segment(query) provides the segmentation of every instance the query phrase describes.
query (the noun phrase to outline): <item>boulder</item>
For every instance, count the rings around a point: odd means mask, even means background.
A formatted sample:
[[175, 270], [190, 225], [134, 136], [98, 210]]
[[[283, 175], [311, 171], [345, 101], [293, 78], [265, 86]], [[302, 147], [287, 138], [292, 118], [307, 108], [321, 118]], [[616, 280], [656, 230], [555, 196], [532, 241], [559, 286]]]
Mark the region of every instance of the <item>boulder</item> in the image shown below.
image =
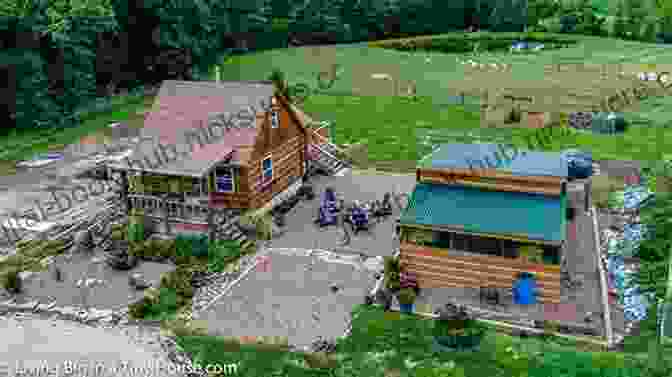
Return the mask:
[[133, 273], [129, 278], [129, 285], [133, 288], [137, 289], [138, 290], [143, 290], [148, 288], [151, 287], [151, 283], [146, 280], [141, 273]]
[[88, 230], [83, 230], [75, 233], [73, 241], [73, 251], [81, 253], [86, 252], [92, 252], [94, 245], [93, 238], [91, 234]]

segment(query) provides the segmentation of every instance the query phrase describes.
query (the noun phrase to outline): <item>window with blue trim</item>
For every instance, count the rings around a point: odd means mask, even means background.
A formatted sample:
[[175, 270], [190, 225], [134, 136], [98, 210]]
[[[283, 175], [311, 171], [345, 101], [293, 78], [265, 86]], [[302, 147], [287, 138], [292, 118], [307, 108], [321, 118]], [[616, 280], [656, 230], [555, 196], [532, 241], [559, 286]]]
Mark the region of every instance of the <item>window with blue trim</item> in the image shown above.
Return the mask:
[[273, 179], [273, 170], [271, 157], [270, 156], [268, 157], [262, 161], [262, 178], [264, 182], [269, 181]]
[[215, 176], [216, 192], [233, 192], [235, 188], [234, 181], [233, 172], [231, 168], [220, 168], [215, 171]]

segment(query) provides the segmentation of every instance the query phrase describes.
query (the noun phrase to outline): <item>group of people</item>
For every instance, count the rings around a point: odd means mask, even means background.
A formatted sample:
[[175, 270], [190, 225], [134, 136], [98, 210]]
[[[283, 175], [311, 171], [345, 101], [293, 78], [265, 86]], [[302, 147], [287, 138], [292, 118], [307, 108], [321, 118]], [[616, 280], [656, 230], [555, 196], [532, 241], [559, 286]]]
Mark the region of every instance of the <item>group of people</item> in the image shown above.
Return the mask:
[[345, 225], [350, 224], [355, 235], [360, 231], [364, 230], [368, 231], [370, 223], [371, 216], [379, 220], [392, 214], [391, 193], [386, 193], [382, 202], [376, 201], [369, 203], [369, 205], [364, 205], [356, 199], [351, 206], [345, 207], [343, 199], [336, 198], [336, 194], [332, 188], [326, 188], [320, 202], [318, 217], [317, 222], [322, 227], [332, 225], [336, 225], [342, 227], [344, 232], [344, 243], [348, 244], [350, 241], [350, 235]]

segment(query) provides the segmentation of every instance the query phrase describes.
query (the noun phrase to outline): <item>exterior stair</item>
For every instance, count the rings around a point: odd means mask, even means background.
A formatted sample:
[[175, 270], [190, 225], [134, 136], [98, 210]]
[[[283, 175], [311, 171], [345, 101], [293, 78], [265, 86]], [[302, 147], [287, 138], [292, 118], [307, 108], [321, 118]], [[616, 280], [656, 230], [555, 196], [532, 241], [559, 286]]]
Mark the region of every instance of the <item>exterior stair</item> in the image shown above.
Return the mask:
[[337, 147], [330, 143], [322, 143], [320, 144], [310, 144], [310, 150], [313, 157], [311, 161], [315, 167], [323, 169], [329, 174], [334, 175], [346, 168], [349, 167], [349, 163], [336, 157]]
[[251, 246], [255, 243], [246, 237], [246, 235], [238, 228], [237, 224], [241, 216], [237, 216], [232, 218], [228, 218], [220, 222], [217, 232], [218, 232], [218, 236], [222, 239], [226, 239], [231, 240], [235, 242], [243, 249]]

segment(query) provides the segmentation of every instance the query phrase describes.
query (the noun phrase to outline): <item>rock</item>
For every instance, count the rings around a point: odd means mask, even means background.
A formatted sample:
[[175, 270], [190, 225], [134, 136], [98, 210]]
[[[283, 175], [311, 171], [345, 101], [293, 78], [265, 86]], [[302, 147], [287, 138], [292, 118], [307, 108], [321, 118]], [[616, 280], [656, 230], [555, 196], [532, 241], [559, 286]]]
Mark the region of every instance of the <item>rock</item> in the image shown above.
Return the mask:
[[16, 308], [21, 310], [25, 310], [34, 311], [37, 307], [39, 305], [39, 301], [33, 300], [35, 301], [30, 301], [26, 303], [17, 305]]
[[56, 311], [62, 316], [69, 319], [74, 319], [77, 317], [78, 311], [76, 308], [70, 306], [66, 306], [58, 309]]
[[35, 274], [34, 272], [30, 271], [23, 271], [19, 273], [19, 278], [20, 278], [22, 282], [26, 282], [32, 278]]
[[76, 319], [80, 321], [85, 322], [88, 320], [89, 316], [89, 312], [86, 310], [78, 310], [76, 314]]
[[72, 251], [80, 253], [87, 252], [92, 252], [94, 245], [93, 238], [90, 232], [86, 230], [82, 230], [75, 233], [73, 243]]
[[104, 262], [105, 259], [102, 257], [94, 257], [91, 261], [91, 263], [96, 264], [98, 264]]
[[129, 278], [129, 285], [134, 288], [138, 290], [143, 290], [151, 287], [152, 284], [144, 279], [143, 275], [139, 273], [133, 273]]

